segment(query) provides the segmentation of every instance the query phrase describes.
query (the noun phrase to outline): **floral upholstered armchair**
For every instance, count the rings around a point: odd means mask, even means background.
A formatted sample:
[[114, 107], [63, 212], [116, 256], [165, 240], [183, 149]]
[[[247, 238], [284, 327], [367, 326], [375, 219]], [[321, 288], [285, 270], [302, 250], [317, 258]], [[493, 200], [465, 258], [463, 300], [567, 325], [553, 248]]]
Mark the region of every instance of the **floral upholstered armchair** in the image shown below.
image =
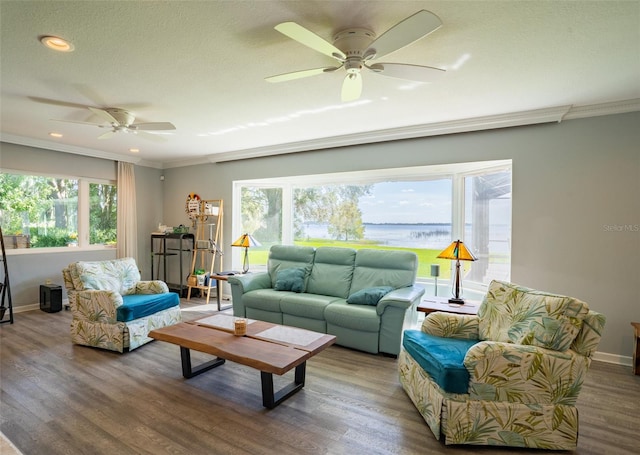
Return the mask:
[[162, 281], [141, 281], [140, 273], [133, 258], [88, 262], [82, 261], [70, 264], [62, 272], [72, 314], [71, 333], [72, 343], [122, 352], [134, 349], [153, 340], [147, 334], [154, 329], [174, 324], [181, 321], [180, 300], [178, 294], [169, 292], [167, 285]]
[[594, 311], [578, 299], [538, 291], [505, 282], [492, 281], [477, 316], [451, 314], [442, 312], [429, 314], [425, 319], [420, 330], [406, 330], [398, 364], [401, 384], [436, 437], [448, 444], [496, 445], [561, 450], [576, 449], [578, 436], [578, 415], [576, 401], [605, 325], [605, 317]]

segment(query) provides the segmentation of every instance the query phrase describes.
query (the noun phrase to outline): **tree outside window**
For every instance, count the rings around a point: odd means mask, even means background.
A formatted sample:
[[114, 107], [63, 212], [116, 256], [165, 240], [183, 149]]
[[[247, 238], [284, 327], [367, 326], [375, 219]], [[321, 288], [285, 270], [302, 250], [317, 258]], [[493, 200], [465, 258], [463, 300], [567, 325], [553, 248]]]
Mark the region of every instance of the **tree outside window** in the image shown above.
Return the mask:
[[[116, 244], [117, 221], [116, 186], [112, 184], [92, 183], [82, 179], [62, 178], [5, 173], [0, 173], [0, 223], [7, 248], [41, 248], [79, 246], [82, 238], [89, 238], [89, 244]], [[83, 215], [79, 202], [84, 198], [88, 199], [89, 212]], [[89, 226], [89, 232], [85, 237], [79, 230], [82, 225]], [[88, 223], [79, 223], [79, 217], [88, 217]]]

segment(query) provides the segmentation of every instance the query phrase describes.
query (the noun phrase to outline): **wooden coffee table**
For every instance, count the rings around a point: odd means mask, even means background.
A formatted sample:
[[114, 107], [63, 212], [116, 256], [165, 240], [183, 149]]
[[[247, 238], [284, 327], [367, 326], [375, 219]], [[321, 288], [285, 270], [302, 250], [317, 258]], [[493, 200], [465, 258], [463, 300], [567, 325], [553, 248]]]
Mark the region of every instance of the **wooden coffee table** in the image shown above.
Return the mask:
[[[151, 331], [148, 336], [158, 340], [180, 345], [183, 377], [188, 379], [223, 364], [228, 360], [257, 369], [261, 372], [261, 378], [263, 405], [270, 410], [304, 387], [307, 360], [335, 342], [336, 336], [249, 319], [246, 336], [240, 337], [233, 335], [233, 321], [238, 318], [223, 313], [190, 322], [184, 322]], [[273, 374], [282, 375], [295, 367], [294, 381], [274, 393]], [[191, 365], [190, 349], [217, 356], [212, 360], [195, 367]]]

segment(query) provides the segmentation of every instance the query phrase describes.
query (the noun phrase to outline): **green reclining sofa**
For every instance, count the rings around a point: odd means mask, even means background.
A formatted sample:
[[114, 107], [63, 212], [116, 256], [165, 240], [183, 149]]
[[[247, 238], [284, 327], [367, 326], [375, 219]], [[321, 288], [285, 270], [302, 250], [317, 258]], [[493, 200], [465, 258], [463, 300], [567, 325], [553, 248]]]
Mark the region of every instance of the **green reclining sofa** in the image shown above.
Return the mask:
[[396, 356], [400, 353], [403, 326], [408, 309], [412, 312], [425, 290], [415, 284], [419, 258], [413, 252], [398, 250], [355, 249], [332, 247], [308, 247], [288, 245], [275, 245], [270, 248], [267, 271], [229, 277], [232, 294], [234, 315], [307, 329], [337, 336], [337, 344], [371, 353], [380, 353]]

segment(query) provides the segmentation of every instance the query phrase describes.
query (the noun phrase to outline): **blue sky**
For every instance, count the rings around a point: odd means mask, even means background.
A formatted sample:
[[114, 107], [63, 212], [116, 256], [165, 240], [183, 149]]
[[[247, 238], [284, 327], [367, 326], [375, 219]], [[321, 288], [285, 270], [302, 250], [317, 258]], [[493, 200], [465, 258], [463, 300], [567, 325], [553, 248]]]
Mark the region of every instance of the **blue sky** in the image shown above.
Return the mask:
[[451, 223], [451, 180], [441, 180], [410, 182], [386, 182], [374, 184], [370, 195], [361, 198], [359, 204], [363, 217], [363, 222], [368, 223]]

